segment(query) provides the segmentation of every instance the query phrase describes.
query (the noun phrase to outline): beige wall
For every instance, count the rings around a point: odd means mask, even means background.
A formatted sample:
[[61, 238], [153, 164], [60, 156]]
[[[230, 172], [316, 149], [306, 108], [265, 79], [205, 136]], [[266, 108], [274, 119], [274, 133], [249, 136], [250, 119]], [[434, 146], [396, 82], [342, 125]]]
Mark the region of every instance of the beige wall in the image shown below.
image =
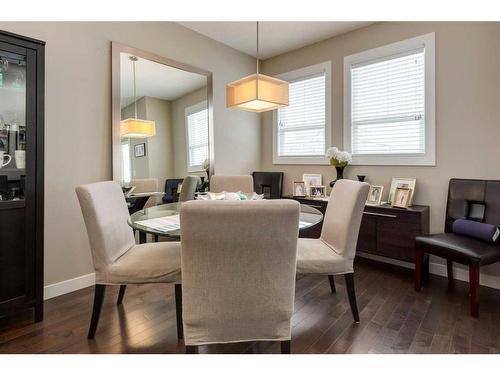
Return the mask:
[[189, 174], [194, 174], [202, 176], [206, 176], [205, 172], [199, 173], [188, 172], [187, 163], [187, 153], [185, 110], [187, 108], [207, 100], [207, 88], [205, 87], [185, 95], [183, 97], [179, 98], [172, 102], [172, 123], [174, 124], [173, 129], [173, 145], [175, 157], [175, 176], [178, 178], [182, 178]]
[[149, 160], [149, 177], [158, 178], [158, 190], [163, 191], [165, 180], [174, 176], [174, 158], [172, 142], [173, 133], [171, 115], [171, 102], [166, 100], [150, 97], [146, 97], [146, 111], [148, 120], [154, 120], [156, 124], [156, 135], [147, 139], [147, 157]]
[[[260, 127], [258, 115], [229, 110], [225, 106], [225, 84], [254, 72], [254, 60], [248, 56], [174, 23], [109, 22], [99, 23], [2, 23], [1, 29], [46, 41], [45, 151], [45, 285], [50, 284], [84, 275], [93, 272], [86, 231], [74, 191], [75, 185], [111, 179], [111, 40], [145, 50], [208, 70], [213, 72], [214, 94], [215, 169], [217, 173], [249, 173], [260, 164]], [[235, 148], [241, 151], [234, 153]]]
[[[359, 174], [367, 175], [368, 183], [385, 186], [384, 199], [387, 195], [392, 176], [415, 176], [417, 180], [415, 203], [431, 205], [431, 232], [443, 231], [448, 179], [455, 177], [500, 179], [500, 23], [380, 23], [266, 60], [261, 65], [264, 74], [274, 75], [329, 60], [332, 62], [332, 107], [333, 145], [342, 147], [343, 108], [343, 56], [435, 31], [436, 39], [436, 96], [437, 160], [436, 167], [348, 166], [344, 177], [354, 179]], [[268, 113], [262, 117], [262, 159], [261, 166], [263, 170], [277, 170], [285, 172], [284, 194], [291, 192], [292, 181], [301, 179], [302, 173], [322, 173], [325, 184], [335, 178], [335, 170], [327, 166], [272, 165], [272, 115]], [[489, 270], [498, 274], [498, 264]]]

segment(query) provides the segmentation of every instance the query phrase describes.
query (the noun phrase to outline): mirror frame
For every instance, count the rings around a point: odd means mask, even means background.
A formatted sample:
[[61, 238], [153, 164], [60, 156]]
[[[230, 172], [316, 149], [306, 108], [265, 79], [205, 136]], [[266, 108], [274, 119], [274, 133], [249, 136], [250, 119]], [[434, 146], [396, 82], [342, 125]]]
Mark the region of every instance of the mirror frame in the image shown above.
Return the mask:
[[134, 55], [141, 58], [189, 72], [204, 75], [207, 81], [207, 96], [209, 143], [209, 179], [214, 173], [214, 151], [213, 142], [214, 138], [213, 119], [213, 84], [212, 73], [206, 70], [149, 52], [116, 42], [112, 42], [112, 65], [111, 63], [112, 72], [112, 167], [113, 180], [121, 184], [122, 179], [121, 172], [121, 150], [120, 123], [121, 119], [120, 90], [120, 53], [126, 53]]

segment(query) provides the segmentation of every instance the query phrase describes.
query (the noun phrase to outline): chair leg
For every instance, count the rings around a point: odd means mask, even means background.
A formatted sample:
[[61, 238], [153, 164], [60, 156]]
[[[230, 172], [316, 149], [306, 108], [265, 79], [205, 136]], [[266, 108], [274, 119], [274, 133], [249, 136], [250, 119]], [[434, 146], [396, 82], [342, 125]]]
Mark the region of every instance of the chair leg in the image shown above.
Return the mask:
[[126, 285], [120, 285], [119, 293], [118, 296], [117, 301], [117, 305], [121, 305], [123, 301], [124, 296], [126, 288]]
[[479, 278], [480, 272], [479, 274], [480, 266], [469, 266], [469, 273], [470, 295], [470, 312], [473, 317], [478, 317], [479, 309], [479, 297], [478, 293], [479, 283]]
[[198, 352], [198, 347], [193, 345], [187, 345], [186, 344], [185, 349], [186, 354], [197, 354]]
[[447, 269], [448, 285], [448, 289], [451, 290], [454, 288], [453, 269], [453, 263], [451, 260], [447, 260]]
[[336, 293], [336, 289], [335, 285], [334, 276], [332, 275], [328, 275], [329, 282], [332, 294], [335, 294]]
[[421, 290], [422, 282], [422, 271], [423, 261], [424, 255], [422, 251], [416, 249], [415, 254], [415, 274], [414, 287], [416, 291], [420, 291]]
[[353, 273], [349, 273], [344, 275], [346, 284], [347, 294], [348, 292], [349, 301], [353, 317], [355, 322], [359, 324], [360, 320], [356, 301], [354, 282], [354, 275]]
[[281, 354], [291, 354], [291, 340], [284, 340], [286, 341], [281, 341]]
[[[182, 285], [180, 284], [175, 284], [175, 295], [176, 311], [177, 333], [178, 340], [179, 339], [183, 339], [183, 330], [182, 309]], [[187, 351], [187, 346], [186, 349]]]
[[93, 309], [90, 325], [88, 333], [88, 339], [93, 339], [95, 335], [98, 324], [99, 319], [104, 298], [105, 293], [106, 285], [96, 284], [95, 287], [95, 291]]

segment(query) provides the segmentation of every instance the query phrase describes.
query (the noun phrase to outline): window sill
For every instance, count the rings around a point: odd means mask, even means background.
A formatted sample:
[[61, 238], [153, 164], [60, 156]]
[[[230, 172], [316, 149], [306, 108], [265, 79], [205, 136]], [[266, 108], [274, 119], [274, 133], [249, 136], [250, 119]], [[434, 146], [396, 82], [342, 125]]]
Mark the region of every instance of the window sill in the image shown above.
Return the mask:
[[413, 156], [385, 156], [382, 155], [378, 156], [353, 156], [353, 159], [350, 165], [367, 166], [436, 166], [435, 156], [428, 155], [422, 156], [423, 155]]
[[324, 157], [273, 157], [273, 165], [326, 165], [330, 165], [329, 160]]

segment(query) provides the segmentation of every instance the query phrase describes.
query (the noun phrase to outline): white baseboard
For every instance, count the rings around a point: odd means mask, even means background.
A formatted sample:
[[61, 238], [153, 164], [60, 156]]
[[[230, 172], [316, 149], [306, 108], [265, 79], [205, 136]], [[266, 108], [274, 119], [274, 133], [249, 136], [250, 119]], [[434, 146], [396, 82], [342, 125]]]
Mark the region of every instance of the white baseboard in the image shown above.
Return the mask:
[[44, 300], [46, 300], [68, 293], [84, 288], [95, 285], [95, 273], [90, 273], [92, 274], [83, 275], [75, 278], [52, 284], [48, 285], [44, 287]]
[[[411, 269], [414, 269], [414, 264], [389, 258], [361, 252], [357, 252], [358, 256], [403, 267]], [[491, 288], [500, 289], [500, 277], [492, 275], [481, 273], [480, 278], [480, 284]], [[445, 264], [433, 263], [429, 263], [429, 273], [440, 276], [447, 277], [447, 268]], [[466, 269], [454, 266], [453, 269], [453, 275], [454, 279], [469, 282], [469, 277], [468, 270]]]

